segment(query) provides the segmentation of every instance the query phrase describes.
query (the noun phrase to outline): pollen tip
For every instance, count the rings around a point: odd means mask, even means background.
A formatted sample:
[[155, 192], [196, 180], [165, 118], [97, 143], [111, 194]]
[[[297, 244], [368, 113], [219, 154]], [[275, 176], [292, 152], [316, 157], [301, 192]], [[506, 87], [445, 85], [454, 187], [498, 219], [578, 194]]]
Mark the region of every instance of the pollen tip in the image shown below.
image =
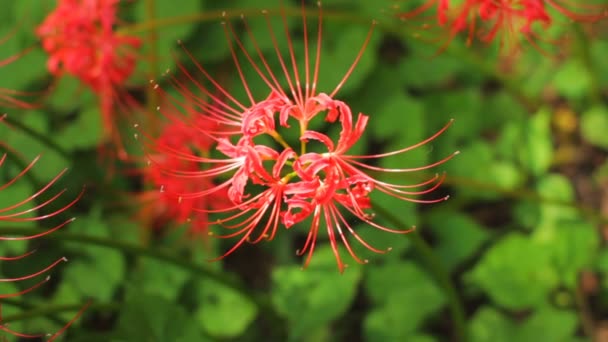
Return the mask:
[[449, 199], [450, 197], [450, 195], [446, 195], [443, 199], [444, 201]]
[[50, 277], [52, 276], [48, 275], [46, 276], [44, 281], [47, 282], [52, 278]]
[[265, 15], [268, 14], [268, 10], [264, 9], [260, 11], [262, 12], [261, 13]]
[[137, 124], [136, 122], [133, 126], [134, 128], [138, 128], [139, 126], [138, 122]]
[[61, 260], [65, 262], [68, 262], [68, 258], [66, 257], [62, 257]]
[[457, 155], [460, 154], [460, 151], [458, 150], [454, 152], [453, 155]]
[[76, 217], [72, 217], [68, 222], [74, 222], [76, 219]]
[[416, 230], [417, 228], [415, 225], [411, 227], [411, 230]]
[[376, 26], [378, 22], [376, 21], [378, 20], [374, 19], [372, 21], [372, 26]]
[[226, 16], [226, 11], [222, 11], [221, 16], [225, 18]]
[[183, 43], [181, 39], [178, 39], [177, 42], [179, 45], [183, 45], [181, 44]]
[[388, 247], [387, 250], [387, 252], [389, 252], [393, 250], [393, 247]]
[[157, 106], [156, 109], [158, 112], [160, 110], [160, 106]]
[[364, 264], [368, 264], [369, 262], [369, 260], [368, 259], [364, 259], [363, 262]]

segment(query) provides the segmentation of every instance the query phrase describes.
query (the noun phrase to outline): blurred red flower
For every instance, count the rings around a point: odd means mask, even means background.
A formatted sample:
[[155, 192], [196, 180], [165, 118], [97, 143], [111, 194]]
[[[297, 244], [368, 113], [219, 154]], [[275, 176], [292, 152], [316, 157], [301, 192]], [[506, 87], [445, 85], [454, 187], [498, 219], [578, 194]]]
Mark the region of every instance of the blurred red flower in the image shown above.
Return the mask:
[[53, 12], [49, 14], [42, 24], [37, 28], [36, 33], [41, 38], [43, 49], [50, 55], [46, 65], [51, 73], [58, 76], [65, 74], [73, 75], [87, 85], [100, 97], [101, 111], [106, 132], [116, 142], [120, 143], [120, 138], [115, 128], [114, 110], [117, 104], [119, 89], [134, 71], [137, 60], [136, 50], [141, 46], [141, 41], [138, 37], [123, 35], [114, 31], [115, 27], [118, 23], [117, 14], [117, 7], [120, 0], [60, 0]]
[[441, 49], [445, 48], [455, 36], [464, 31], [467, 31], [467, 41], [469, 45], [475, 38], [488, 43], [494, 41], [498, 36], [502, 48], [510, 52], [519, 47], [521, 38], [530, 43], [535, 47], [542, 50], [538, 44], [540, 41], [551, 42], [542, 31], [553, 25], [559, 15], [565, 17], [570, 21], [585, 22], [593, 22], [608, 16], [608, 9], [605, 5], [585, 3], [581, 1], [561, 0], [467, 0], [454, 2], [449, 0], [428, 0], [413, 10], [398, 13], [399, 18], [406, 20], [411, 20], [436, 7], [437, 24], [447, 30], [447, 38]]

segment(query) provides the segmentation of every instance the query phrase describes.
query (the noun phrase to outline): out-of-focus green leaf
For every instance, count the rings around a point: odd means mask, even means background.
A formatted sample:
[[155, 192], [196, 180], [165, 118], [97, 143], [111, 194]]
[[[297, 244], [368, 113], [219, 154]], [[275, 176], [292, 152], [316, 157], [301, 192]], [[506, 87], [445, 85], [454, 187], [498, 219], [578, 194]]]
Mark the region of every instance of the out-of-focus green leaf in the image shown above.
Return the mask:
[[563, 220], [572, 220], [580, 217], [579, 211], [575, 208], [566, 204], [573, 201], [574, 197], [574, 190], [569, 180], [561, 174], [550, 174], [545, 176], [538, 181], [537, 188], [539, 195], [545, 199], [540, 205], [540, 224], [553, 224], [558, 221]]
[[519, 153], [521, 164], [534, 175], [539, 176], [549, 168], [553, 157], [553, 151], [551, 135], [550, 118], [550, 112], [546, 110], [541, 110], [532, 117], [525, 125], [522, 133], [523, 143], [520, 147]]
[[256, 317], [257, 313], [257, 307], [250, 301], [241, 294], [218, 283], [207, 279], [201, 281], [199, 286], [200, 290], [199, 297], [200, 297], [199, 308], [194, 314], [198, 322], [204, 329], [209, 334], [217, 338], [224, 338], [237, 337], [243, 334], [243, 333]]
[[435, 236], [437, 236], [437, 243], [435, 249], [445, 265], [450, 269], [452, 269], [471, 257], [488, 238], [489, 234], [485, 231], [483, 226], [476, 222], [470, 216], [449, 211], [438, 211], [429, 216], [429, 223]]
[[133, 290], [139, 293], [144, 293], [161, 297], [167, 300], [174, 301], [176, 300], [183, 286], [190, 276], [189, 273], [180, 268], [175, 267], [153, 259], [141, 259], [133, 273], [130, 277], [132, 282], [135, 287]]
[[601, 106], [603, 107], [594, 107], [584, 112], [581, 119], [581, 132], [584, 138], [589, 142], [594, 145], [608, 149], [608, 135], [605, 133], [608, 132], [608, 108]]
[[304, 272], [300, 267], [292, 266], [275, 267], [272, 276], [274, 289], [271, 295], [273, 303], [279, 313], [288, 319], [290, 338], [296, 340], [310, 336], [316, 331], [322, 329], [346, 312], [354, 298], [358, 283], [361, 277], [361, 268], [353, 262], [348, 262], [352, 265], [346, 268], [344, 274], [340, 274], [337, 269], [335, 257], [329, 246], [322, 246], [317, 248], [308, 267]]
[[[186, 39], [194, 29], [194, 23], [190, 21], [184, 21], [178, 24], [163, 27], [155, 30], [156, 38], [155, 43], [157, 47], [156, 51], [147, 50], [150, 56], [156, 56], [158, 64], [161, 69], [156, 72], [161, 72], [167, 69], [172, 69], [174, 64], [174, 57], [173, 52], [178, 48], [177, 41]], [[168, 1], [154, 0], [153, 4], [155, 18], [150, 18], [148, 12], [148, 1], [137, 1], [135, 9], [135, 16], [138, 22], [146, 22], [152, 19], [156, 20], [160, 20], [174, 17], [190, 15], [201, 12], [203, 0], [184, 0], [179, 2], [179, 5]], [[139, 73], [146, 73], [146, 63], [137, 63]]]
[[[460, 150], [460, 154], [444, 165], [447, 173], [451, 177], [462, 179], [462, 184], [466, 185], [466, 182], [471, 182], [485, 184], [495, 184], [496, 178], [487, 170], [491, 170], [493, 163], [494, 155], [491, 145], [481, 140], [477, 140]], [[476, 187], [472, 187], [462, 186], [459, 190], [460, 195], [474, 198], [481, 197], [496, 197], [497, 193], [490, 191], [483, 191]]]
[[56, 133], [55, 137], [66, 150], [70, 150], [92, 148], [98, 145], [101, 140], [103, 132], [103, 125], [100, 110], [96, 107], [90, 107], [80, 112], [76, 119], [70, 122], [69, 125], [62, 130]]
[[365, 319], [364, 326], [365, 335], [369, 341], [392, 341], [403, 340], [414, 333], [424, 320], [439, 309], [444, 304], [445, 299], [441, 291], [427, 275], [413, 263], [409, 262], [402, 263], [392, 262], [381, 266], [377, 266], [369, 269], [365, 282], [365, 288], [376, 308], [369, 313]]
[[472, 283], [482, 288], [494, 302], [503, 307], [515, 310], [527, 309], [544, 303], [548, 300], [550, 290], [557, 286], [559, 282], [559, 274], [551, 266], [551, 253], [524, 236], [516, 233], [511, 233], [492, 246], [485, 254], [472, 271], [467, 275], [467, 279]]
[[591, 77], [588, 71], [580, 59], [569, 59], [555, 72], [552, 84], [560, 94], [572, 99], [580, 99], [589, 93], [591, 85]]
[[598, 250], [599, 244], [599, 239], [595, 227], [589, 223], [578, 221], [563, 221], [556, 224], [551, 224], [543, 225], [535, 230], [533, 238], [539, 243], [539, 247], [548, 250], [552, 255], [552, 266], [560, 276], [564, 284], [573, 289], [577, 286], [578, 274], [585, 267], [591, 266], [593, 260]]
[[560, 311], [549, 308], [542, 308], [531, 316], [521, 323], [517, 323], [511, 320], [495, 309], [490, 307], [485, 306], [478, 310], [471, 322], [471, 329], [472, 341], [479, 342], [508, 342], [512, 341], [533, 342], [542, 340], [545, 341], [555, 341], [560, 342], [571, 341], [576, 330], [577, 324], [577, 318], [574, 313], [566, 311]]
[[114, 341], [174, 341], [179, 342], [202, 341], [212, 341], [211, 339], [201, 334], [196, 322], [188, 312], [183, 308], [161, 297], [138, 293], [128, 298], [120, 315], [117, 332], [115, 334]]
[[[63, 275], [63, 279], [55, 296], [55, 300], [62, 300], [69, 297], [73, 302], [75, 298], [93, 298], [103, 301], [108, 301], [112, 298], [118, 284], [124, 279], [126, 266], [123, 255], [118, 251], [106, 248], [72, 243], [73, 248], [77, 249], [78, 255], [71, 260]], [[110, 237], [107, 225], [101, 218], [100, 210], [96, 209], [86, 217], [80, 217], [69, 225], [72, 232], [95, 237]]]

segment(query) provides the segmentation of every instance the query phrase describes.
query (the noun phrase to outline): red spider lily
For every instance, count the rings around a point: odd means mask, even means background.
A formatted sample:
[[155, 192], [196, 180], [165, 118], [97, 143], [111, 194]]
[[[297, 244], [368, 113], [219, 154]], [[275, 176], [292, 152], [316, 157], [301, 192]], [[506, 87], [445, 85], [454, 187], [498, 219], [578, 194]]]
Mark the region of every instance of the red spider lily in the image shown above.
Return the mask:
[[[383, 226], [373, 221], [371, 194], [374, 190], [404, 200], [419, 203], [432, 203], [445, 200], [448, 196], [429, 200], [416, 199], [417, 196], [429, 193], [441, 186], [444, 177], [436, 176], [418, 184], [410, 185], [391, 184], [375, 179], [365, 171], [401, 173], [430, 169], [452, 158], [453, 154], [433, 164], [409, 169], [387, 169], [365, 164], [362, 160], [383, 158], [401, 154], [430, 142], [445, 130], [449, 125], [423, 142], [394, 152], [360, 156], [350, 155], [349, 151], [364, 134], [368, 117], [360, 113], [354, 125], [350, 107], [335, 97], [357, 65], [372, 37], [373, 25], [356, 56], [340, 82], [328, 92], [318, 90], [318, 79], [321, 72], [322, 12], [319, 6], [319, 16], [315, 42], [311, 42], [304, 8], [302, 12], [304, 55], [304, 68], [298, 66], [293, 40], [289, 33], [285, 13], [281, 14], [288, 52], [286, 57], [279, 47], [279, 38], [265, 13], [269, 33], [265, 38], [272, 42], [280, 68], [281, 76], [272, 69], [255, 37], [244, 21], [247, 37], [251, 40], [254, 53], [250, 53], [229, 23], [224, 25], [236, 70], [247, 97], [246, 101], [239, 100], [227, 90], [200, 65], [195, 65], [205, 78], [204, 82], [197, 81], [181, 64], [180, 69], [198, 87], [196, 92], [173, 77], [170, 82], [182, 93], [184, 99], [173, 98], [172, 105], [162, 110], [172, 114], [177, 109], [195, 105], [201, 120], [211, 126], [195, 125], [197, 133], [218, 143], [216, 151], [208, 156], [187, 153], [157, 142], [147, 145], [152, 163], [157, 164], [167, 176], [193, 180], [224, 178], [223, 182], [212, 188], [201, 191], [177, 194], [183, 198], [215, 197], [226, 189], [232, 206], [220, 209], [199, 208], [198, 211], [222, 217], [214, 221], [230, 233], [216, 235], [224, 238], [241, 237], [220, 259], [230, 254], [245, 242], [255, 243], [274, 239], [280, 224], [291, 230], [306, 219], [311, 218], [307, 241], [298, 254], [309, 253], [304, 265], [308, 266], [321, 227], [325, 226], [340, 272], [345, 266], [339, 253], [338, 240], [342, 243], [354, 260], [360, 263], [367, 262], [357, 257], [346, 232], [366, 248], [377, 253], [386, 253], [364, 241], [344, 215], [352, 215], [374, 228], [395, 233], [407, 233], [412, 229], [396, 230]], [[322, 117], [330, 124], [340, 123], [342, 128], [337, 144], [326, 134], [309, 130], [309, 123]], [[268, 96], [258, 100], [253, 96], [244, 68], [256, 71], [258, 76], [268, 89]], [[200, 164], [196, 170], [188, 169], [162, 168], [162, 159], [158, 160], [160, 154]], [[299, 153], [289, 145], [279, 131], [292, 129], [299, 133]], [[320, 142], [327, 152], [306, 152], [311, 139]], [[262, 144], [260, 140], [265, 135], [275, 140], [276, 144]], [[316, 47], [313, 54], [310, 47], [313, 43]], [[201, 92], [208, 101], [199, 98]], [[155, 89], [162, 89], [157, 83]]]
[[[594, 22], [608, 15], [606, 6], [597, 4], [586, 4], [579, 1], [561, 0], [468, 0], [460, 1], [455, 4], [448, 0], [430, 0], [411, 11], [398, 14], [403, 20], [410, 20], [436, 6], [436, 12], [438, 24], [448, 29], [448, 39], [442, 49], [457, 35], [461, 32], [468, 31], [468, 40], [469, 45], [477, 35], [482, 42], [492, 42], [499, 34], [501, 46], [509, 46], [516, 47], [519, 41], [518, 34], [538, 49], [537, 41], [549, 41], [536, 28], [546, 29], [553, 24], [558, 14], [566, 17], [569, 21], [588, 22]], [[551, 7], [555, 12], [550, 11]]]
[[[4, 208], [0, 208], [0, 223], [41, 221], [58, 215], [64, 212], [78, 201], [82, 193], [76, 198], [61, 208], [43, 215], [37, 215], [36, 212], [43, 209], [62, 196], [66, 190], [64, 189], [55, 194], [48, 199], [40, 200], [40, 197], [51, 188], [66, 171], [65, 169], [40, 189], [33, 194], [23, 199], [16, 199], [14, 203]], [[47, 273], [56, 266], [63, 262], [67, 262], [67, 258], [63, 257], [52, 262], [47, 266], [36, 272], [13, 278], [1, 278], [0, 282], [19, 282], [37, 278]], [[0, 241], [32, 241], [50, 234], [60, 229], [74, 220], [74, 217], [54, 227], [33, 235], [13, 237], [7, 236], [0, 236]], [[37, 157], [14, 177], [2, 185], [0, 185], [0, 195], [5, 190], [13, 185], [23, 177], [26, 173], [30, 171], [39, 159], [39, 157]], [[29, 287], [14, 293], [0, 294], [0, 298], [8, 298], [20, 296], [36, 289], [49, 280], [51, 276], [46, 276], [44, 279]], [[27, 334], [12, 330], [6, 324], [2, 324], [2, 319], [0, 315], [0, 329], [15, 336], [25, 338], [42, 338], [47, 334]], [[0, 257], [0, 261], [5, 261], [9, 262], [18, 260], [30, 256], [36, 252], [33, 250], [20, 255], [8, 257]], [[87, 304], [70, 322], [54, 335], [50, 337], [48, 341], [52, 341], [79, 317], [88, 305]], [[3, 154], [0, 158], [0, 167], [3, 166], [7, 159], [8, 154]], [[3, 143], [0, 146], [7, 148]], [[31, 202], [32, 206], [27, 207]]]
[[[174, 221], [180, 223], [191, 222], [191, 232], [196, 234], [207, 233], [208, 223], [207, 213], [200, 211], [195, 208], [208, 208], [219, 209], [228, 205], [228, 201], [224, 200], [227, 195], [225, 191], [219, 194], [213, 201], [203, 196], [183, 198], [174, 194], [189, 193], [214, 187], [212, 180], [204, 178], [190, 179], [169, 176], [161, 170], [183, 170], [189, 172], [197, 171], [198, 163], [176, 157], [176, 154], [188, 155], [192, 153], [208, 155], [214, 141], [203, 135], [198, 134], [192, 127], [181, 122], [172, 122], [167, 125], [162, 132], [157, 142], [160, 148], [170, 148], [174, 154], [163, 154], [154, 157], [155, 162], [144, 169], [144, 181], [161, 190], [147, 191], [143, 196], [148, 204], [144, 206], [144, 210], [141, 214], [146, 217], [154, 217], [156, 221], [160, 219], [164, 221]], [[199, 125], [206, 125], [204, 121]]]
[[116, 129], [114, 110], [120, 99], [118, 90], [134, 71], [136, 63], [136, 51], [141, 44], [140, 39], [132, 36], [120, 35], [114, 31], [114, 27], [117, 23], [117, 7], [120, 0], [60, 0], [55, 9], [36, 30], [37, 35], [41, 38], [43, 47], [49, 56], [47, 65], [50, 72], [55, 75], [69, 74], [75, 76], [92, 89], [99, 96], [100, 100], [104, 126], [108, 134], [120, 145], [120, 138]]

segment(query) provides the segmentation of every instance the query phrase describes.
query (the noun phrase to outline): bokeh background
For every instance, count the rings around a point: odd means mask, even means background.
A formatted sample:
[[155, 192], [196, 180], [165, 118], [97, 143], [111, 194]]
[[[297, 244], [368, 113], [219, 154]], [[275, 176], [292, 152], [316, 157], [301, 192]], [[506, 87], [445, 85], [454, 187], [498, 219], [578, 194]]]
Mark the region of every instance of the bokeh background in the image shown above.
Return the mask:
[[[157, 135], [164, 122], [154, 109], [162, 100], [150, 90], [150, 78], [171, 92], [166, 74], [178, 76], [177, 63], [182, 63], [196, 78], [200, 77], [178, 39], [194, 58], [238, 96], [243, 96], [221, 21], [230, 21], [247, 46], [248, 32], [238, 17], [242, 14], [267, 55], [275, 56], [261, 9], [267, 9], [277, 32], [281, 32], [280, 1], [142, 0], [120, 2], [116, 31], [142, 38], [135, 71], [120, 91], [138, 106], [116, 108], [114, 117], [130, 158], [118, 160], [103, 128], [98, 97], [73, 76], [53, 77], [46, 70], [47, 55], [40, 47], [34, 30], [55, 7], [54, 0], [0, 0], [0, 35], [8, 38], [0, 46], [0, 59], [19, 54], [18, 60], [1, 68], [0, 87], [19, 91], [35, 108], [5, 108], [7, 125], [0, 125], [0, 141], [17, 152], [0, 167], [0, 184], [6, 183], [38, 155], [42, 156], [32, 169], [16, 183], [0, 191], [0, 209], [31, 195], [67, 167], [68, 171], [39, 201], [65, 188], [67, 192], [52, 204], [59, 209], [84, 192], [79, 201], [61, 214], [45, 220], [22, 223], [0, 222], [1, 236], [42, 231], [76, 216], [76, 221], [43, 238], [30, 241], [0, 241], [0, 255], [11, 256], [36, 248], [34, 255], [16, 262], [0, 262], [2, 279], [33, 273], [64, 255], [70, 260], [51, 270], [52, 279], [39, 288], [20, 297], [2, 299], [2, 324], [19, 331], [53, 333], [66, 324], [86, 303], [90, 305], [59, 339], [67, 341], [488, 341], [608, 341], [608, 255], [605, 244], [608, 215], [608, 23], [573, 23], [552, 9], [555, 20], [550, 28], [537, 28], [539, 45], [523, 42], [515, 54], [498, 49], [498, 42], [466, 44], [466, 35], [457, 37], [444, 49], [442, 30], [423, 23], [435, 23], [432, 10], [413, 21], [399, 21], [395, 15], [416, 7], [421, 1], [323, 0], [323, 46], [319, 90], [331, 91], [350, 67], [375, 20], [374, 33], [361, 60], [338, 96], [355, 111], [370, 115], [369, 127], [356, 149], [364, 153], [391, 151], [425, 140], [454, 118], [452, 126], [437, 139], [407, 154], [379, 161], [379, 166], [401, 168], [428, 165], [458, 150], [460, 155], [432, 170], [402, 175], [378, 175], [381, 179], [413, 183], [435, 173], [447, 173], [446, 183], [431, 196], [451, 196], [447, 202], [423, 205], [383, 198], [373, 199], [377, 221], [402, 230], [416, 225], [416, 232], [404, 235], [386, 233], [352, 220], [358, 232], [372, 245], [393, 250], [381, 256], [360, 248], [356, 250], [370, 262], [360, 266], [343, 253], [349, 267], [340, 275], [324, 232], [310, 265], [302, 271], [302, 260], [294, 252], [304, 244], [307, 232], [305, 224], [280, 233], [274, 241], [244, 246], [220, 262], [207, 262], [227, 251], [232, 242], [189, 232], [191, 224], [155, 219], [141, 195], [158, 190], [141, 180], [146, 165], [141, 141], [134, 134]], [[303, 51], [300, 1], [282, 1], [283, 11], [297, 54]], [[0, 282], [1, 293], [11, 293], [37, 282]], [[306, 4], [310, 32], [316, 32], [317, 6]], [[267, 88], [251, 86], [256, 96], [267, 96]], [[287, 41], [280, 35], [279, 48], [287, 55]], [[19, 339], [0, 332], [8, 342]]]

